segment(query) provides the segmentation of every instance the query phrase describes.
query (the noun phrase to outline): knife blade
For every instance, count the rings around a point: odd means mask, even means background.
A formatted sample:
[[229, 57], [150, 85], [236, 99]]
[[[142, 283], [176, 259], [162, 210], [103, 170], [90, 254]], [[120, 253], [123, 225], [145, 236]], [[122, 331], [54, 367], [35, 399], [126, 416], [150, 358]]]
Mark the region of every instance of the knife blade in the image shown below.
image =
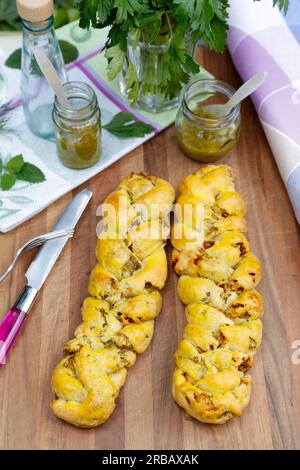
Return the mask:
[[[25, 274], [27, 283], [14, 305], [8, 312], [0, 324], [0, 367], [4, 364], [8, 354], [13, 344], [24, 324], [29, 311], [37, 297], [38, 294], [68, 240], [68, 236], [54, 240], [50, 240], [44, 243], [31, 263]], [[59, 230], [67, 228], [75, 228], [80, 218], [92, 196], [92, 191], [85, 189], [76, 195], [61, 216], [53, 228], [53, 230]]]
[[[35, 289], [40, 290], [61, 252], [68, 241], [68, 237], [64, 237], [57, 239], [48, 241], [42, 246], [25, 274], [28, 284]], [[76, 195], [53, 228], [53, 230], [61, 230], [67, 228], [75, 228], [76, 225], [82, 214], [92, 195], [92, 192], [88, 190], [84, 190]]]

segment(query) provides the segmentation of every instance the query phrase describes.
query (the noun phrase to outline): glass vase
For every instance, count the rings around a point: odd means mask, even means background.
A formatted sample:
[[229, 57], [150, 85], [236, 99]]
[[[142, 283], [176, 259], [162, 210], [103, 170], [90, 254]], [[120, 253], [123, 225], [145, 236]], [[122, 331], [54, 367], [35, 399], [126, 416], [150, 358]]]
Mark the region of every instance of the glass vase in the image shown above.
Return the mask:
[[[150, 112], [160, 112], [177, 107], [179, 103], [179, 92], [177, 96], [171, 97], [165, 95], [162, 84], [169, 58], [169, 52], [170, 42], [167, 36], [164, 44], [157, 45], [140, 42], [133, 48], [132, 41], [128, 38], [127, 45], [127, 54], [129, 59], [133, 64], [137, 73], [139, 84], [139, 96], [137, 106]], [[122, 94], [127, 97], [125, 78], [128, 68], [128, 62], [125, 60], [122, 72], [120, 85]], [[194, 55], [195, 46], [192, 42], [189, 33], [186, 36], [186, 49], [188, 54]]]

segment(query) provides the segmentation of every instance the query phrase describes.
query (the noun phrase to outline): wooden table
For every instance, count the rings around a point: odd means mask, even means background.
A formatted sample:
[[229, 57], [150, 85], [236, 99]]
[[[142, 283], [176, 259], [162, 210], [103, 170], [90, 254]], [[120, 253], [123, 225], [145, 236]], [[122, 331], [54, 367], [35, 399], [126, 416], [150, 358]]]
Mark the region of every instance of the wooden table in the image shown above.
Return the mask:
[[[50, 379], [53, 368], [61, 357], [63, 344], [71, 337], [80, 320], [80, 305], [87, 292], [89, 273], [95, 262], [96, 224], [96, 208], [130, 171], [143, 171], [166, 178], [177, 187], [181, 179], [197, 169], [199, 165], [183, 155], [177, 146], [174, 129], [171, 127], [35, 217], [10, 233], [0, 236], [0, 267], [2, 271], [11, 259], [17, 248], [26, 240], [49, 229], [75, 194], [84, 187], [92, 188], [94, 196], [78, 227], [75, 237], [68, 243], [46, 283], [31, 313], [26, 326], [12, 351], [7, 365], [0, 370], [0, 449], [269, 449], [300, 449], [300, 366], [292, 363], [292, 342], [300, 338], [300, 245], [299, 230], [285, 189], [252, 104], [248, 101], [243, 106], [243, 131], [239, 144], [223, 162], [232, 165], [237, 174], [238, 188], [248, 202], [249, 237], [253, 251], [260, 257], [264, 267], [264, 276], [260, 288], [265, 300], [264, 335], [262, 346], [256, 357], [253, 372], [253, 389], [251, 403], [241, 419], [237, 418], [223, 426], [201, 424], [195, 421], [186, 420], [182, 411], [174, 402], [170, 392], [172, 371], [174, 366], [173, 354], [180, 339], [185, 322], [184, 309], [176, 294], [177, 277], [170, 269], [169, 278], [163, 292], [164, 308], [156, 323], [155, 336], [149, 349], [129, 372], [127, 382], [119, 397], [117, 409], [106, 424], [95, 430], [80, 430], [56, 419], [50, 411], [49, 404], [52, 398]], [[237, 87], [240, 82], [228, 54], [216, 55], [205, 49], [200, 52], [200, 62], [215, 75]], [[1, 311], [3, 315], [15, 300], [24, 283], [23, 273], [33, 254], [28, 254], [18, 265], [14, 273], [0, 288]]]

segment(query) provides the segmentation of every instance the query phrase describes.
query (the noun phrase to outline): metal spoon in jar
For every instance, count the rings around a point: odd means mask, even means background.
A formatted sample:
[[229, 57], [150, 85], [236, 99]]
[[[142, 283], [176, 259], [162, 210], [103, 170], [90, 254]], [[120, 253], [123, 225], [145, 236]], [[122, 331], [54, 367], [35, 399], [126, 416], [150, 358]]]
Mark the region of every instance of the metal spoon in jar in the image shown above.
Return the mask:
[[232, 109], [236, 106], [243, 100], [254, 92], [258, 88], [260, 87], [265, 80], [267, 76], [267, 72], [263, 72], [256, 75], [251, 78], [241, 86], [225, 104], [213, 104], [205, 106], [203, 109], [216, 116], [221, 117], [228, 115]]

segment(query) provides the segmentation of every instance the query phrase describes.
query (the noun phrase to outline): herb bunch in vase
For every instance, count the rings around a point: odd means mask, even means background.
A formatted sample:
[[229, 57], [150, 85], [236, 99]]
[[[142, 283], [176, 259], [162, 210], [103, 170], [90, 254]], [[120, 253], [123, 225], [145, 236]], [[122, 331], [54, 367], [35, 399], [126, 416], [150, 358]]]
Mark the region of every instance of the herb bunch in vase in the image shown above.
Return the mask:
[[[150, 111], [157, 112], [176, 106], [182, 88], [189, 80], [191, 76], [199, 71], [199, 66], [194, 59], [195, 46], [200, 39], [211, 49], [217, 52], [223, 52], [228, 32], [228, 11], [230, 2], [226, 0], [76, 0], [75, 4], [80, 12], [80, 26], [87, 29], [91, 26], [95, 28], [110, 27], [107, 40], [105, 54], [108, 61], [108, 79], [113, 80], [120, 75], [120, 84], [122, 93], [126, 95], [132, 106], [138, 105]], [[273, 0], [274, 5], [278, 4], [280, 8], [287, 8], [288, 0]]]

